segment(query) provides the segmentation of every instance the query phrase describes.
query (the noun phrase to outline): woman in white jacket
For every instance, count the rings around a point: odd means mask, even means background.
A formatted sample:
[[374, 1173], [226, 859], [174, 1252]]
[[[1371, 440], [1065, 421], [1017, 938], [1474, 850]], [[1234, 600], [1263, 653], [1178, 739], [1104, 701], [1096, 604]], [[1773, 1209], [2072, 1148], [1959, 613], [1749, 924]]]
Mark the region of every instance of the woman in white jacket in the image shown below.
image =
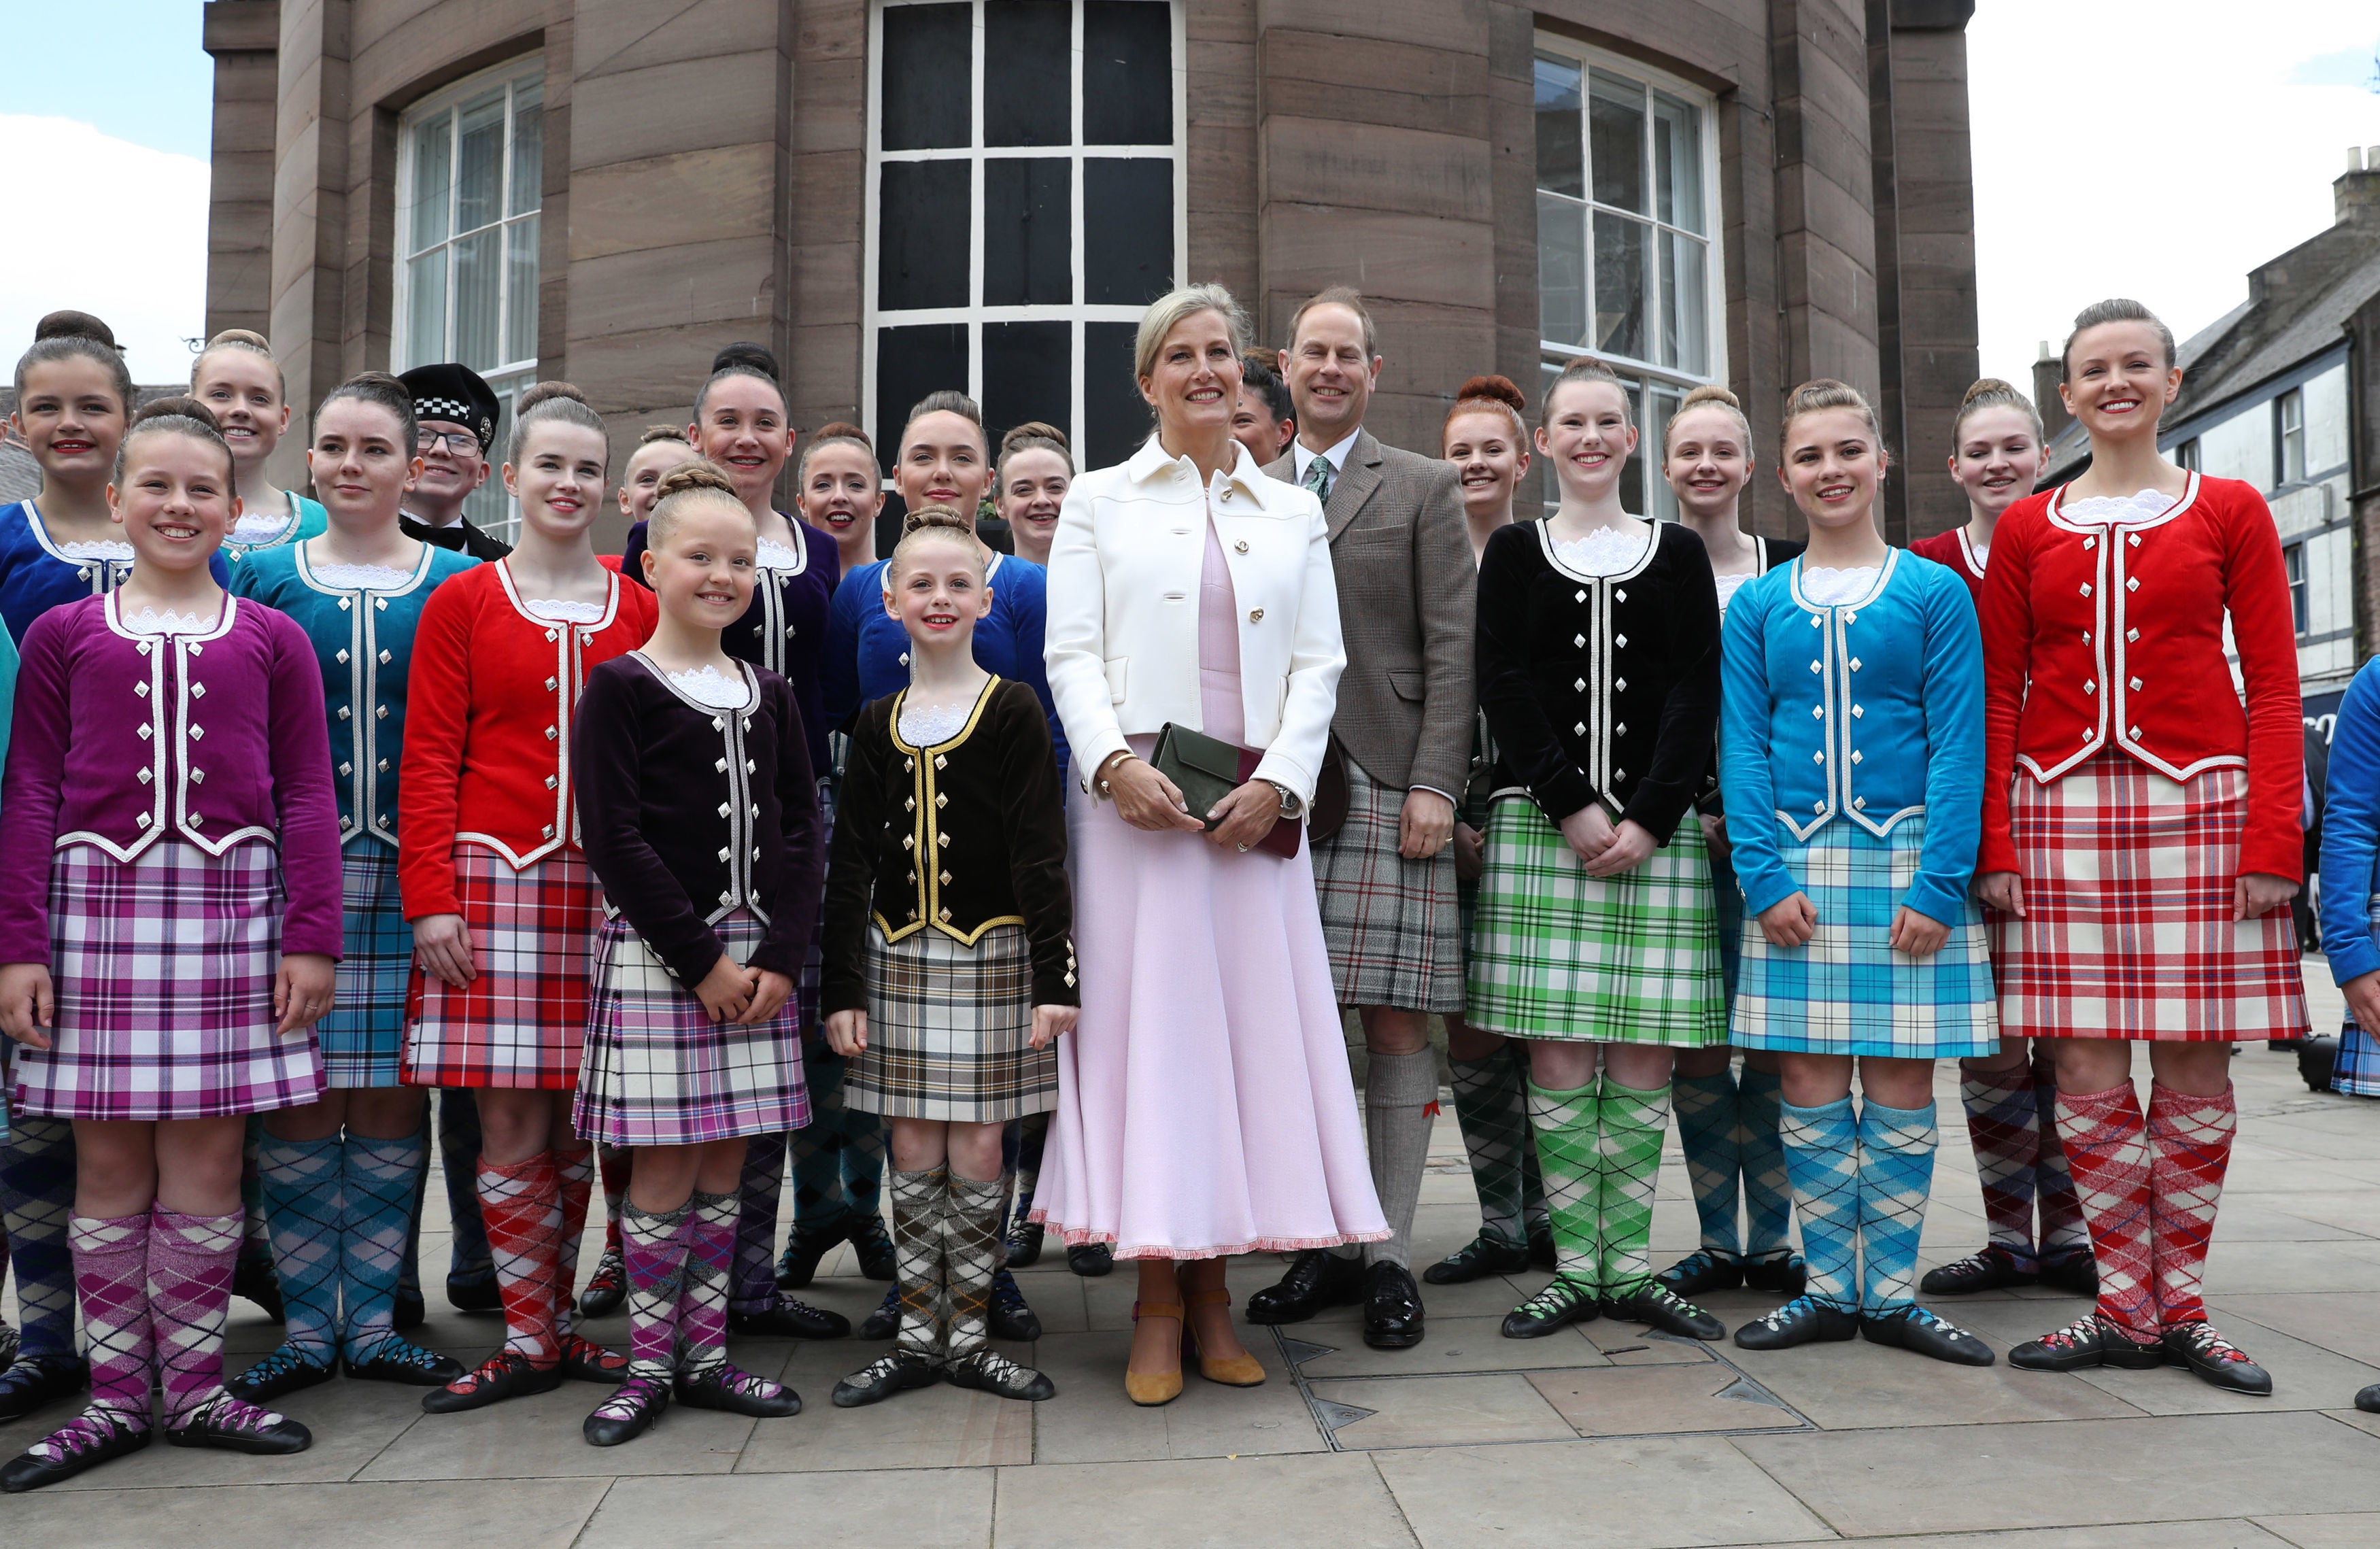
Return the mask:
[[[1344, 659], [1323, 511], [1311, 492], [1268, 478], [1230, 435], [1246, 328], [1241, 309], [1220, 285], [1179, 289], [1151, 305], [1137, 332], [1135, 375], [1159, 420], [1156, 434], [1124, 465], [1083, 474], [1066, 495], [1049, 563], [1046, 657], [1050, 684], [1075, 758], [1068, 817], [1083, 1010], [1076, 1033], [1062, 1045], [1060, 1094], [1034, 1215], [1074, 1244], [1106, 1241], [1141, 1271], [1126, 1390], [1135, 1404], [1164, 1404], [1181, 1392], [1184, 1354], [1212, 1382], [1254, 1386], [1265, 1374], [1232, 1333], [1222, 1257], [1378, 1240], [1388, 1232], [1372, 1187], [1305, 846], [1287, 859], [1260, 847], [1278, 822], [1302, 823], [1320, 769]], [[1168, 722], [1260, 753], [1252, 776], [1207, 813], [1187, 811], [1180, 790], [1148, 760]]]

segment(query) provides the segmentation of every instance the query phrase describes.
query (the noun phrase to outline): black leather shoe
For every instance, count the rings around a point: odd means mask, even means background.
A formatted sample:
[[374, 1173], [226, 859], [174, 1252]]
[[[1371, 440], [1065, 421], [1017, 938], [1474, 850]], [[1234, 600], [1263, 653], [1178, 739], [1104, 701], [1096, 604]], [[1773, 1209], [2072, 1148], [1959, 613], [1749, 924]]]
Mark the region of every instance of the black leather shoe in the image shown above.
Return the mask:
[[1558, 1251], [1549, 1227], [1540, 1227], [1530, 1231], [1528, 1235], [1528, 1252], [1530, 1267], [1549, 1271], [1558, 1268], [1559, 1259]]
[[2041, 1285], [2079, 1296], [2095, 1299], [2098, 1293], [2099, 1281], [2093, 1252], [2087, 1246], [2067, 1251], [2053, 1257], [2045, 1255], [2041, 1262], [2038, 1279]]
[[23, 1418], [48, 1405], [79, 1393], [89, 1384], [89, 1368], [79, 1355], [44, 1352], [22, 1356], [0, 1374], [0, 1422]]
[[1742, 1266], [1742, 1282], [1745, 1289], [1791, 1300], [1803, 1294], [1807, 1285], [1806, 1263], [1801, 1254], [1789, 1251], [1744, 1260]]
[[380, 1382], [421, 1387], [442, 1387], [465, 1374], [465, 1369], [458, 1361], [400, 1338], [383, 1338], [365, 1356], [347, 1355], [342, 1361], [343, 1374], [352, 1380]]
[[1425, 1269], [1422, 1278], [1429, 1284], [1442, 1285], [1469, 1283], [1491, 1276], [1524, 1272], [1530, 1265], [1526, 1244], [1517, 1244], [1483, 1233]]
[[410, 1291], [400, 1289], [395, 1296], [392, 1305], [392, 1328], [399, 1332], [407, 1332], [421, 1326], [427, 1320], [426, 1302], [418, 1290]]
[[648, 1431], [668, 1409], [672, 1395], [667, 1379], [641, 1375], [628, 1378], [588, 1416], [582, 1425], [582, 1436], [591, 1446], [613, 1446], [634, 1439]]
[[96, 1405], [68, 1425], [53, 1433], [0, 1469], [0, 1493], [20, 1494], [66, 1480], [100, 1464], [147, 1448], [154, 1434], [145, 1423], [138, 1426], [114, 1410]]
[[807, 1288], [813, 1283], [818, 1267], [825, 1256], [845, 1239], [839, 1224], [826, 1230], [805, 1228], [797, 1225], [789, 1237], [787, 1244], [778, 1262], [774, 1283], [782, 1289], [792, 1290]]
[[1635, 1322], [1671, 1336], [1711, 1341], [1724, 1339], [1727, 1329], [1714, 1315], [1658, 1283], [1648, 1282], [1640, 1289], [1627, 1296], [1603, 1299], [1602, 1312], [1616, 1321]]
[[1042, 1224], [1020, 1221], [1013, 1225], [1005, 1242], [1006, 1266], [1013, 1269], [1027, 1268], [1038, 1262], [1045, 1245], [1046, 1228]]
[[273, 1322], [285, 1322], [285, 1305], [271, 1255], [243, 1253], [237, 1259], [231, 1293], [255, 1303]]
[[834, 1407], [852, 1408], [876, 1404], [901, 1391], [929, 1386], [942, 1379], [941, 1370], [919, 1355], [900, 1351], [888, 1352], [859, 1371], [837, 1383], [830, 1398]]
[[2041, 1278], [2036, 1269], [2022, 1265], [2005, 1246], [1991, 1242], [1976, 1253], [1927, 1272], [1919, 1283], [1921, 1293], [1930, 1296], [1958, 1296], [2035, 1284]]
[[892, 1338], [898, 1331], [901, 1313], [899, 1289], [897, 1284], [888, 1289], [885, 1297], [875, 1311], [868, 1315], [857, 1330], [857, 1337], [866, 1340], [881, 1340]]
[[674, 1380], [675, 1399], [686, 1407], [721, 1411], [756, 1418], [783, 1418], [799, 1414], [803, 1406], [799, 1396], [792, 1388], [743, 1371], [723, 1361], [703, 1372], [693, 1374], [679, 1373]]
[[739, 1313], [731, 1311], [728, 1319], [728, 1332], [738, 1337], [769, 1337], [823, 1340], [844, 1338], [853, 1331], [849, 1320], [842, 1314], [806, 1303], [779, 1290], [768, 1306], [756, 1312]]
[[1363, 1337], [1368, 1347], [1378, 1349], [1402, 1349], [1419, 1344], [1425, 1335], [1425, 1311], [1417, 1286], [1408, 1267], [1384, 1259], [1366, 1267], [1363, 1274]]
[[846, 1239], [854, 1248], [863, 1277], [879, 1282], [887, 1282], [895, 1279], [897, 1258], [882, 1217], [871, 1215], [854, 1218]]
[[501, 1294], [492, 1268], [462, 1276], [448, 1276], [445, 1285], [445, 1295], [451, 1306], [463, 1312], [492, 1312], [501, 1310]]
[[1759, 1350], [1789, 1349], [1814, 1342], [1837, 1342], [1852, 1340], [1859, 1332], [1859, 1318], [1853, 1313], [1819, 1302], [1804, 1294], [1789, 1301], [1769, 1313], [1737, 1327], [1733, 1341], [1741, 1348]]
[[600, 1345], [575, 1332], [562, 1335], [560, 1372], [565, 1379], [609, 1385], [615, 1385], [625, 1380], [628, 1371], [628, 1361], [625, 1355]]
[[310, 1430], [298, 1422], [240, 1399], [225, 1391], [202, 1404], [185, 1422], [166, 1427], [164, 1438], [168, 1446], [229, 1451], [263, 1456], [291, 1455], [310, 1448], [312, 1438]]
[[335, 1359], [327, 1355], [318, 1362], [285, 1343], [246, 1370], [225, 1380], [223, 1386], [237, 1397], [253, 1403], [264, 1403], [285, 1395], [320, 1386], [332, 1380], [336, 1369]]
[[1913, 1304], [1905, 1309], [1877, 1316], [1863, 1315], [1860, 1320], [1861, 1334], [1869, 1342], [1900, 1348], [1949, 1363], [1972, 1366], [1991, 1366], [1998, 1357], [1979, 1337]]
[[1037, 1403], [1055, 1396], [1056, 1390], [1053, 1381], [1039, 1371], [1021, 1365], [987, 1348], [952, 1363], [946, 1370], [946, 1380], [953, 1386], [987, 1392], [1002, 1398]]
[[2366, 1412], [2380, 1413], [2380, 1384], [2374, 1384], [2361, 1389], [2355, 1397], [2354, 1405], [2359, 1410]]
[[1081, 1277], [1104, 1277], [1113, 1269], [1112, 1245], [1101, 1242], [1071, 1246], [1065, 1251], [1069, 1271]]
[[1328, 1307], [1355, 1304], [1367, 1299], [1366, 1277], [1359, 1258], [1342, 1257], [1323, 1250], [1300, 1251], [1281, 1280], [1250, 1295], [1245, 1304], [1247, 1321], [1261, 1325], [1284, 1325], [1307, 1321]]
[[2023, 1370], [2064, 1373], [2104, 1366], [2132, 1370], [2150, 1370], [2165, 1364], [2166, 1354], [2160, 1343], [2137, 1341], [2107, 1322], [2095, 1310], [2071, 1324], [2040, 1338], [2012, 1347], [2009, 1354], [2010, 1366]]
[[540, 1370], [517, 1352], [503, 1348], [470, 1373], [423, 1395], [422, 1407], [427, 1413], [453, 1413], [483, 1408], [509, 1398], [556, 1391], [565, 1380], [559, 1365]]
[[626, 1289], [625, 1265], [622, 1254], [607, 1249], [600, 1257], [578, 1301], [580, 1315], [590, 1319], [609, 1316], [625, 1303]]
[[1500, 1327], [1503, 1338], [1541, 1338], [1572, 1325], [1594, 1321], [1599, 1314], [1597, 1288], [1578, 1285], [1558, 1275], [1545, 1288], [1505, 1315]]
[[2274, 1391], [2271, 1376], [2202, 1319], [2165, 1327], [2159, 1341], [2168, 1364], [2188, 1368], [2212, 1386], [2224, 1390], [2252, 1396], [2268, 1396]]
[[1038, 1338], [1043, 1331], [1041, 1322], [1026, 1301], [1012, 1274], [1003, 1266], [993, 1277], [987, 1307], [987, 1325], [992, 1337], [1002, 1339], [1030, 1342]]
[[1742, 1284], [1744, 1265], [1740, 1255], [1705, 1248], [1700, 1248], [1657, 1276], [1656, 1281], [1680, 1297], [1689, 1299], [1714, 1291], [1736, 1289]]

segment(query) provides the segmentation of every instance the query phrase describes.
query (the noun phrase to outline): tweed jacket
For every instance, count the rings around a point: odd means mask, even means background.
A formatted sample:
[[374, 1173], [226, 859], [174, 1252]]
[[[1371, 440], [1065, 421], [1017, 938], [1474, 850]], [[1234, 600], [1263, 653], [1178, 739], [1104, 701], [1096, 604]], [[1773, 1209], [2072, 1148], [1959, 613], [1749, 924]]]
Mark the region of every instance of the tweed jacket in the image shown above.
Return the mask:
[[[1475, 703], [1473, 657], [1476, 575], [1455, 469], [1449, 464], [1383, 444], [1367, 430], [1359, 430], [1324, 507], [1348, 665], [1340, 679], [1331, 734], [1376, 782], [1393, 791], [1424, 786], [1460, 799], [1467, 779]], [[1296, 481], [1294, 448], [1264, 470], [1277, 479]]]

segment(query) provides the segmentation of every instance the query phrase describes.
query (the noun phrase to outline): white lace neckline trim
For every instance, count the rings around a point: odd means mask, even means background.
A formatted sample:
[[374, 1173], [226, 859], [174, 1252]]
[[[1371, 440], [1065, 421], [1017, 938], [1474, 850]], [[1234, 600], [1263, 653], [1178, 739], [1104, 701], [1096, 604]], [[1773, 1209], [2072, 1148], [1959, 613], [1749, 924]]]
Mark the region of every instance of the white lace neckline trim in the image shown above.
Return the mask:
[[763, 538], [758, 540], [756, 563], [759, 568], [773, 570], [790, 570], [799, 568], [803, 559], [792, 547]]
[[1881, 566], [1838, 568], [1803, 566], [1800, 577], [1801, 593], [1805, 600], [1815, 606], [1836, 606], [1857, 600], [1872, 589], [1880, 572]]
[[601, 620], [606, 611], [605, 604], [551, 599], [524, 599], [523, 605], [528, 612], [550, 622], [564, 622], [575, 623], [592, 623]]
[[[2180, 497], [2168, 495], [2152, 489], [2143, 489], [2129, 497], [2095, 497], [2059, 503], [2057, 514], [2073, 522], [2108, 526], [2150, 521], [2166, 514], [2177, 504]], [[1975, 551], [1979, 563], [1986, 551]]]
[[128, 542], [114, 539], [58, 541], [54, 545], [60, 556], [66, 560], [78, 562], [98, 560], [128, 563], [135, 559], [135, 551]]
[[1744, 584], [1755, 578], [1757, 573], [1746, 572], [1715, 576], [1718, 604], [1723, 617], [1733, 596]]
[[722, 709], [742, 709], [747, 708], [752, 698], [751, 688], [740, 672], [732, 676], [722, 673], [715, 667], [707, 664], [690, 671], [667, 672], [665, 676], [670, 684], [685, 696], [709, 708]]
[[298, 519], [295, 513], [285, 510], [278, 513], [244, 512], [234, 523], [227, 536], [231, 541], [249, 547], [261, 546], [285, 536], [295, 527]]
[[1554, 552], [1565, 566], [1578, 573], [1600, 577], [1616, 575], [1632, 567], [1644, 556], [1658, 535], [1649, 530], [1640, 537], [1605, 526], [1579, 539], [1553, 542]]
[[184, 614], [168, 610], [162, 613], [145, 605], [139, 612], [127, 614], [119, 611], [118, 623], [127, 633], [152, 636], [200, 634], [212, 630], [220, 620], [220, 614], [203, 615], [195, 612]]
[[411, 580], [414, 571], [403, 568], [367, 564], [333, 563], [310, 565], [310, 575], [323, 586], [336, 589], [354, 590], [399, 590]]
[[903, 741], [914, 747], [932, 746], [948, 741], [963, 728], [975, 708], [974, 700], [964, 704], [943, 707], [911, 707], [905, 701], [899, 721], [899, 729]]

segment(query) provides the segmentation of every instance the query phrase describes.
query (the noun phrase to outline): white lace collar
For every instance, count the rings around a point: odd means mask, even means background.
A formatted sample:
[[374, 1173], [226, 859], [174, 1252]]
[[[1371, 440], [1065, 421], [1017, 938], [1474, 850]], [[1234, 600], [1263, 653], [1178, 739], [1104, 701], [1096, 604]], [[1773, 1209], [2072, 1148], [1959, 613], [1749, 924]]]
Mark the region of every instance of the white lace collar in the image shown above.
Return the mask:
[[309, 564], [310, 577], [326, 587], [342, 590], [398, 590], [408, 585], [415, 572], [406, 568], [367, 564], [333, 563], [329, 564]]
[[63, 558], [71, 562], [106, 561], [130, 563], [135, 558], [135, 551], [128, 542], [115, 539], [97, 539], [93, 540], [76, 540], [54, 543], [56, 552]]
[[2106, 526], [2148, 522], [2168, 514], [2181, 498], [2169, 496], [2152, 489], [2143, 489], [2129, 497], [2095, 497], [2060, 502], [2057, 514], [2075, 523]]
[[1552, 542], [1553, 552], [1565, 567], [1581, 575], [1607, 577], [1627, 571], [1645, 556], [1658, 534], [1649, 528], [1642, 537], [1603, 526], [1580, 539]]
[[220, 619], [220, 612], [207, 616], [195, 612], [184, 614], [168, 610], [162, 613], [145, 605], [138, 613], [126, 613], [119, 610], [117, 622], [127, 633], [152, 636], [203, 634], [214, 629]]
[[758, 539], [756, 564], [758, 568], [771, 570], [795, 570], [802, 566], [803, 557], [793, 548], [766, 538]]
[[975, 708], [974, 701], [953, 706], [912, 708], [905, 697], [899, 721], [901, 739], [913, 747], [929, 747], [947, 742], [963, 729]]
[[742, 709], [747, 708], [752, 699], [752, 689], [740, 672], [731, 676], [721, 672], [713, 666], [707, 664], [692, 671], [665, 672], [666, 682], [684, 696], [708, 708], [718, 709]]
[[1814, 606], [1831, 607], [1855, 601], [1872, 590], [1882, 566], [1838, 568], [1804, 566], [1800, 575], [1800, 588], [1803, 599]]
[[1755, 578], [1757, 572], [1745, 572], [1715, 576], [1718, 605], [1723, 618], [1733, 595], [1746, 583]]
[[606, 605], [566, 599], [524, 599], [522, 605], [531, 614], [550, 622], [585, 624], [600, 622], [606, 612]]
[[267, 546], [288, 535], [295, 527], [298, 519], [298, 513], [293, 507], [276, 513], [270, 511], [244, 511], [227, 532], [226, 541], [247, 549]]

